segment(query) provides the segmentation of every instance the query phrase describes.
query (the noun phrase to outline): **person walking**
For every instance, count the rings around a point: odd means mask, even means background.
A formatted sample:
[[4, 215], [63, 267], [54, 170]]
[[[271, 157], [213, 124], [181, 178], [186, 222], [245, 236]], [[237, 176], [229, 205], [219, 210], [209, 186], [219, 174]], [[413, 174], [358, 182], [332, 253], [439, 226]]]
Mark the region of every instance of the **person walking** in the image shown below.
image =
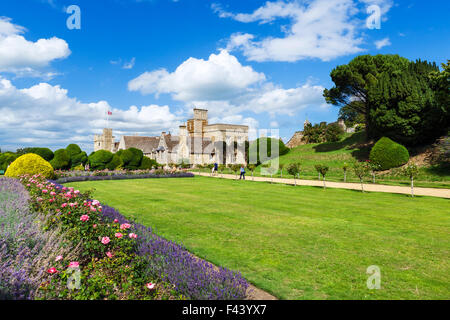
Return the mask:
[[241, 165], [240, 172], [240, 176], [239, 180], [241, 180], [242, 177], [244, 181], [245, 179], [245, 169], [243, 165]]
[[216, 161], [214, 164], [214, 171], [217, 176], [218, 173], [218, 164]]

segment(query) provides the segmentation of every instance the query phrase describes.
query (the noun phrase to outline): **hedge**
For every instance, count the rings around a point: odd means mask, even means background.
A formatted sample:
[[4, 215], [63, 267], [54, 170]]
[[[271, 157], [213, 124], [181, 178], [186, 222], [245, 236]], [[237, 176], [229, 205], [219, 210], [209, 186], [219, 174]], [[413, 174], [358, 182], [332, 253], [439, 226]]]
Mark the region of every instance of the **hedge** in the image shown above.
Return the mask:
[[380, 170], [387, 170], [392, 168], [399, 167], [405, 164], [409, 161], [409, 153], [407, 149], [402, 145], [397, 143], [386, 137], [382, 137], [373, 147], [370, 153], [370, 161], [380, 167]]
[[98, 150], [89, 156], [89, 161], [90, 167], [91, 169], [100, 170], [104, 170], [109, 162], [112, 160], [113, 156], [114, 155], [110, 152], [105, 150]]
[[59, 149], [54, 152], [54, 157], [50, 162], [50, 163], [55, 170], [62, 170], [69, 169], [70, 167], [70, 158], [65, 149]]

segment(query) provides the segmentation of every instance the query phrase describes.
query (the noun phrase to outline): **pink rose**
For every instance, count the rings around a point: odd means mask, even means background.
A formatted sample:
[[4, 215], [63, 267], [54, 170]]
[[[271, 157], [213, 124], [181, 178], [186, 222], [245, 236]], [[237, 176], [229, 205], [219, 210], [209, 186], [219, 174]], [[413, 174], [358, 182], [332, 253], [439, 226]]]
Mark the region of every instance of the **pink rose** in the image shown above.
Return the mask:
[[115, 237], [119, 238], [119, 239], [123, 237], [123, 234], [121, 233], [117, 233], [116, 232]]
[[119, 222], [118, 219], [114, 219], [114, 223], [118, 223]]
[[126, 223], [120, 225], [120, 229], [124, 230], [129, 228], [132, 226], [130, 224]]
[[94, 223], [93, 228], [96, 228], [97, 226], [97, 224], [95, 224]]
[[51, 190], [50, 195], [54, 196], [55, 194], [56, 196], [56, 192], [52, 191]]
[[70, 268], [74, 268], [79, 267], [79, 262], [73, 261], [74, 262], [70, 262], [68, 267]]
[[96, 210], [96, 208], [92, 206], [90, 206], [90, 210], [93, 212], [97, 211]]
[[45, 189], [44, 190], [43, 188], [42, 193], [47, 193], [49, 191]]
[[113, 256], [113, 254], [109, 251], [105, 254], [110, 258], [114, 257]]
[[82, 215], [80, 218], [81, 221], [85, 222], [89, 220], [89, 216], [87, 215]]
[[147, 283], [146, 286], [149, 290], [153, 290], [155, 288], [155, 284], [150, 282], [151, 283]]
[[101, 241], [102, 243], [106, 245], [107, 244], [110, 242], [110, 238], [108, 237], [103, 237]]
[[137, 237], [137, 234], [133, 233], [130, 233], [129, 236], [129, 238], [134, 239], [138, 238]]
[[63, 259], [63, 257], [64, 256], [60, 255], [55, 258], [55, 262], [59, 261]]
[[65, 208], [67, 205], [67, 203], [64, 203], [60, 206], [63, 208]]
[[49, 268], [47, 271], [48, 273], [53, 274], [58, 272], [56, 268], [52, 267], [53, 268]]

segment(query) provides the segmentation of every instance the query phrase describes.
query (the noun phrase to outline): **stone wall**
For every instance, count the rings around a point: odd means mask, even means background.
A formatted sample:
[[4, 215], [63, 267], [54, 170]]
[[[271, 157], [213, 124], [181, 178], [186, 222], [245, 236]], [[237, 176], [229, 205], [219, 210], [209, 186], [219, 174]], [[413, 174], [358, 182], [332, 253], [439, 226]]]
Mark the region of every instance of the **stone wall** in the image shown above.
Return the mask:
[[302, 140], [303, 136], [303, 132], [302, 131], [298, 131], [294, 133], [294, 134], [291, 138], [287, 143], [286, 146], [289, 148], [294, 148], [300, 145], [302, 145], [307, 144], [303, 141]]

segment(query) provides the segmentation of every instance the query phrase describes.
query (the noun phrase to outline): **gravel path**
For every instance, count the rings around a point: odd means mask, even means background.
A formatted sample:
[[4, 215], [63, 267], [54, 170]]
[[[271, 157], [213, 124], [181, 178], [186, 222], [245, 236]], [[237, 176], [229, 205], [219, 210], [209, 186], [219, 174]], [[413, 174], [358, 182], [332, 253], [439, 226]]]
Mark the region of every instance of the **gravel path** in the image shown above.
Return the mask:
[[[406, 194], [411, 195], [411, 188], [402, 186], [394, 186], [375, 184], [363, 184], [364, 191], [393, 193]], [[419, 187], [414, 187], [414, 195], [439, 197], [444, 198], [450, 198], [450, 189], [427, 188]], [[258, 181], [280, 183], [294, 185], [294, 179], [288, 179], [260, 177], [245, 176], [248, 181]], [[330, 182], [326, 182], [326, 188], [336, 188], [357, 190], [361, 190], [361, 185], [357, 183]], [[296, 185], [315, 186], [323, 187], [323, 182], [316, 180], [302, 180], [296, 179]], [[226, 174], [219, 174], [212, 177], [219, 178], [236, 179], [236, 175]], [[196, 175], [211, 177], [211, 173], [206, 173], [192, 172]]]

